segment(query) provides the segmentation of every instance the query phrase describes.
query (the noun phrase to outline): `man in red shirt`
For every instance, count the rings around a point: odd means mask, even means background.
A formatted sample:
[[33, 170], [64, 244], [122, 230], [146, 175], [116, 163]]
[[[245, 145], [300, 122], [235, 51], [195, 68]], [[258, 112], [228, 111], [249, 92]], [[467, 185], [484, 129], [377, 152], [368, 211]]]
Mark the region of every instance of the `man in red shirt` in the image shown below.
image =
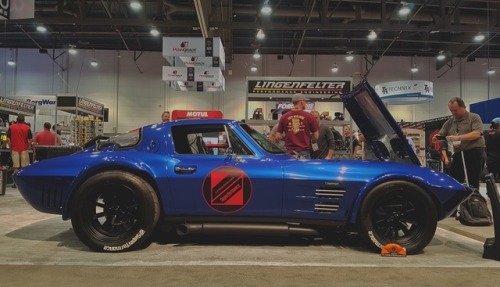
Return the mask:
[[33, 145], [58, 145], [62, 142], [61, 141], [59, 137], [57, 137], [55, 133], [51, 132], [51, 125], [49, 122], [45, 122], [44, 125], [44, 130], [36, 134], [33, 140]]
[[310, 159], [311, 138], [316, 141], [319, 136], [319, 124], [311, 114], [305, 111], [307, 98], [302, 94], [298, 93], [292, 97], [293, 109], [282, 116], [279, 121], [276, 135], [277, 139], [282, 139], [284, 134], [285, 141], [285, 146], [288, 151], [298, 153], [303, 158]]
[[47, 149], [37, 149], [36, 145], [50, 146], [55, 145], [59, 145], [61, 144], [61, 140], [58, 135], [55, 134], [57, 133], [51, 132], [51, 125], [49, 122], [45, 122], [44, 125], [44, 130], [36, 134], [33, 140], [34, 157], [37, 161], [45, 159], [47, 159]]
[[17, 172], [19, 168], [29, 165], [30, 162], [28, 153], [32, 140], [32, 135], [30, 127], [25, 123], [25, 119], [24, 115], [17, 115], [16, 123], [10, 126], [7, 132], [8, 143], [11, 149], [11, 156], [13, 164], [13, 173]]

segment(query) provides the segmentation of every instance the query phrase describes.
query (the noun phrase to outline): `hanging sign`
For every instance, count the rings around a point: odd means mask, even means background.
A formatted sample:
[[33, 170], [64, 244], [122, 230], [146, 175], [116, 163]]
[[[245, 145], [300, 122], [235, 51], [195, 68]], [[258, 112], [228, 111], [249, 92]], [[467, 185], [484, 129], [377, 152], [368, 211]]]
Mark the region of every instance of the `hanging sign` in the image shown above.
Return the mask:
[[176, 110], [172, 111], [172, 120], [185, 119], [220, 119], [224, 116], [223, 115], [221, 111], [213, 110]]
[[325, 80], [321, 81], [309, 80], [305, 81], [295, 80], [248, 80], [248, 93], [269, 94], [293, 94], [297, 93], [310, 94], [338, 94], [350, 91], [351, 85], [351, 81], [331, 81]]
[[398, 81], [390, 82], [379, 84], [375, 86], [375, 91], [383, 101], [389, 104], [399, 105], [410, 104], [418, 104], [428, 102], [433, 99], [433, 83], [429, 81], [424, 81], [411, 80], [407, 81]]
[[224, 70], [225, 60], [225, 55], [223, 46], [220, 38], [218, 37], [211, 38], [189, 37], [163, 37], [163, 48], [162, 53], [164, 58], [168, 59], [168, 57], [176, 56], [183, 57], [216, 57], [220, 59], [220, 67]]
[[8, 98], [1, 96], [0, 97], [0, 109], [9, 112], [13, 114], [34, 115], [36, 112], [36, 104], [30, 103], [25, 101]]
[[78, 97], [78, 101], [77, 106], [78, 109], [87, 113], [90, 114], [103, 118], [104, 114], [104, 105], [89, 99]]
[[183, 91], [213, 92], [224, 91], [225, 89], [225, 79], [220, 68], [212, 67], [207, 68], [191, 67], [178, 67], [164, 66], [163, 71], [162, 80], [170, 82], [170, 86], [176, 90]]
[[172, 66], [181, 67], [220, 67], [223, 71], [224, 67], [221, 63], [219, 57], [209, 57], [187, 56], [189, 57], [183, 56], [175, 56], [171, 57], [166, 57], [167, 62], [171, 64]]
[[0, 0], [0, 20], [9, 20], [10, 18], [10, 0]]

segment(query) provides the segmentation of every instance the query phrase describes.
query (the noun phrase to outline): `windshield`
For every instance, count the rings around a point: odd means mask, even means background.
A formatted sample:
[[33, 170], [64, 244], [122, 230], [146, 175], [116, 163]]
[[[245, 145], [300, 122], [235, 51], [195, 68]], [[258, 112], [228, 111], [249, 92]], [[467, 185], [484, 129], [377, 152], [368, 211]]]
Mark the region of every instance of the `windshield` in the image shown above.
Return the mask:
[[266, 136], [257, 131], [252, 127], [247, 125], [248, 124], [241, 124], [241, 126], [254, 140], [258, 145], [266, 151], [273, 154], [282, 154], [287, 152], [283, 150], [268, 140]]
[[118, 145], [120, 147], [128, 147], [136, 145], [139, 142], [140, 138], [140, 129], [138, 128], [133, 130], [132, 130], [125, 134], [122, 134], [109, 138], [108, 142], [114, 143]]

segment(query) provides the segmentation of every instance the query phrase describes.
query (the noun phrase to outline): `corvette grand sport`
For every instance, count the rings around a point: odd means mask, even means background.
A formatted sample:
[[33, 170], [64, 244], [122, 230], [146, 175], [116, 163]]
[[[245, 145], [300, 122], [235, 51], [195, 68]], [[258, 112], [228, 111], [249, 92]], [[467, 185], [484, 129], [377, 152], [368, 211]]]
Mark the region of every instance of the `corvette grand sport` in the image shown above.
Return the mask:
[[14, 179], [22, 195], [33, 207], [42, 212], [60, 214], [64, 220], [71, 220], [74, 231], [80, 240], [92, 250], [114, 252], [137, 249], [146, 246], [157, 226], [169, 226], [179, 234], [202, 233], [254, 234], [319, 236], [335, 229], [355, 230], [371, 249], [378, 251], [386, 244], [397, 243], [405, 248], [408, 254], [420, 253], [433, 238], [439, 220], [448, 217], [471, 192], [470, 188], [444, 174], [421, 166], [397, 124], [371, 87], [364, 81], [350, 93], [341, 96], [352, 118], [363, 133], [380, 161], [344, 160], [303, 160], [284, 152], [251, 126], [241, 122], [223, 119], [205, 119], [183, 120], [149, 125], [122, 135], [99, 141], [83, 150], [74, 154], [33, 163], [14, 174]]

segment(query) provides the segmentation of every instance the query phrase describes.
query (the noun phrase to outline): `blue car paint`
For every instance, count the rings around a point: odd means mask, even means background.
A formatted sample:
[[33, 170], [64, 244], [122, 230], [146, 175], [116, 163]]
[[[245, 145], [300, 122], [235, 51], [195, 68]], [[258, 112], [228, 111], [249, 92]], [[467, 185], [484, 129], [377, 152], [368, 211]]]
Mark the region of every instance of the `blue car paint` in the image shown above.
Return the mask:
[[[71, 196], [75, 189], [86, 179], [97, 172], [108, 169], [118, 169], [133, 170], [146, 174], [155, 181], [164, 216], [217, 216], [221, 218], [238, 216], [249, 217], [275, 217], [322, 220], [355, 223], [363, 199], [370, 190], [379, 183], [394, 179], [407, 180], [418, 184], [427, 190], [435, 200], [440, 220], [452, 212], [455, 207], [468, 193], [462, 185], [446, 175], [416, 165], [377, 161], [327, 160], [297, 160], [286, 154], [272, 155], [261, 149], [240, 126], [238, 122], [227, 120], [189, 120], [146, 126], [142, 131], [141, 141], [134, 147], [123, 150], [114, 151], [110, 149], [98, 152], [91, 149], [68, 156], [42, 161], [21, 169], [14, 177], [22, 194], [31, 205], [43, 212], [62, 214], [64, 219], [68, 219], [68, 207]], [[224, 155], [181, 155], [175, 153], [169, 127], [176, 125], [203, 125], [205, 124], [226, 124], [235, 131], [255, 154], [250, 156], [228, 157]], [[202, 185], [209, 172], [220, 166], [229, 166], [239, 168], [250, 177], [252, 188], [252, 196], [244, 208], [235, 212], [220, 212], [210, 207], [202, 195]], [[314, 203], [324, 200], [312, 193], [320, 186], [337, 185], [346, 191], [342, 198], [326, 200], [339, 205], [337, 212], [315, 212]], [[43, 206], [47, 203], [44, 192], [47, 188], [57, 189], [61, 206]], [[176, 174], [173, 169], [179, 163], [195, 165], [197, 169], [195, 173], [189, 176]]]

